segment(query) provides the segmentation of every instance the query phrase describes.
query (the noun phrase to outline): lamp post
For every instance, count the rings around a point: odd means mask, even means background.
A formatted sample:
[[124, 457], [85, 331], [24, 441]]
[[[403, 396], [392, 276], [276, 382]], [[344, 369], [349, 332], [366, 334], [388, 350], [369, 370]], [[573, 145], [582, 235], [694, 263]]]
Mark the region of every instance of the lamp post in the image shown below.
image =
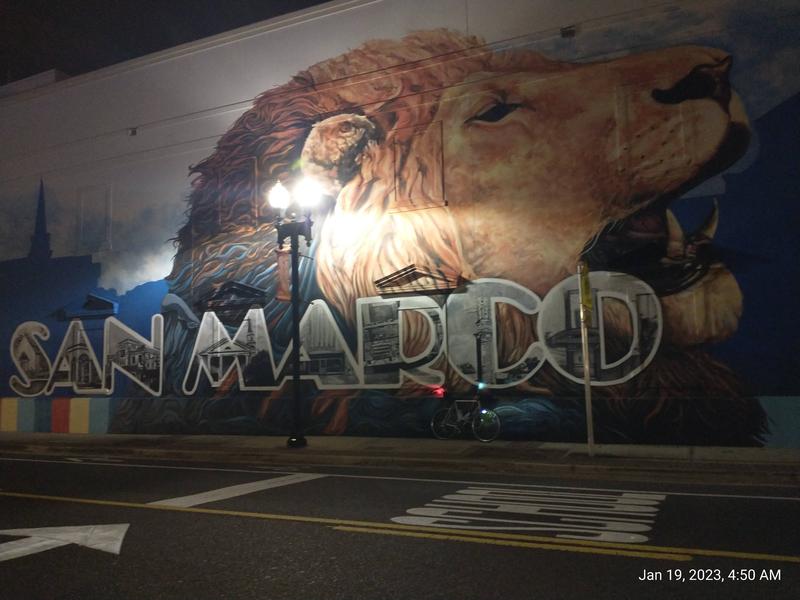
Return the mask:
[[591, 391], [591, 378], [589, 344], [589, 333], [588, 329], [591, 324], [592, 312], [592, 299], [588, 265], [582, 259], [578, 264], [580, 313], [580, 321], [582, 344], [582, 356], [584, 380], [584, 390], [587, 431], [587, 450], [590, 457], [594, 457], [594, 434], [593, 413]]
[[[300, 381], [300, 348], [299, 237], [305, 237], [307, 247], [311, 245], [312, 237], [311, 230], [313, 223], [310, 217], [310, 209], [318, 202], [322, 195], [321, 186], [312, 180], [304, 178], [294, 186], [291, 193], [278, 181], [270, 190], [268, 196], [269, 204], [279, 211], [275, 222], [279, 248], [281, 248], [288, 237], [290, 242], [291, 264], [291, 292], [292, 334], [292, 422], [290, 436], [287, 441], [287, 446], [291, 448], [301, 448], [307, 446], [307, 441], [303, 433]], [[288, 210], [296, 204], [307, 211], [303, 220], [298, 220], [295, 212]], [[287, 216], [281, 217], [282, 210]]]

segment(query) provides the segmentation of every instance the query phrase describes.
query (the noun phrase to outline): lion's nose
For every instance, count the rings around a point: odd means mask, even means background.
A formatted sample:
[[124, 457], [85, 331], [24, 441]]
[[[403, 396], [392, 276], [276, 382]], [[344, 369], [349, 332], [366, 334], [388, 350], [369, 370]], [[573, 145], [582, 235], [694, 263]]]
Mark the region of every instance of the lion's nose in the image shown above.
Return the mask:
[[651, 94], [654, 100], [663, 104], [677, 104], [686, 100], [708, 98], [716, 100], [727, 109], [731, 94], [729, 79], [729, 73], [732, 63], [732, 56], [727, 56], [711, 64], [701, 64], [696, 66], [685, 76], [669, 89], [654, 89]]

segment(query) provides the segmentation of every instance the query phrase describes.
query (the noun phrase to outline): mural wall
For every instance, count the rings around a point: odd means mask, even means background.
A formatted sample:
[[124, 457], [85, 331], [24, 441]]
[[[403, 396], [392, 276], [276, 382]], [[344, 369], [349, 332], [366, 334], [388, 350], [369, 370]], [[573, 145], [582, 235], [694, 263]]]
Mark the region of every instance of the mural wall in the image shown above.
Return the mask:
[[[268, 191], [278, 182], [289, 188], [309, 178], [323, 189], [323, 202], [313, 211], [313, 240], [300, 259], [302, 389], [308, 434], [428, 436], [431, 415], [445, 400], [475, 396], [479, 383], [501, 419], [503, 438], [583, 442], [585, 430], [577, 262], [587, 261], [594, 305], [588, 340], [597, 442], [800, 447], [800, 393], [792, 303], [798, 294], [793, 257], [798, 254], [798, 91], [800, 80], [790, 67], [799, 55], [791, 19], [778, 22], [755, 3], [715, 3], [715, 11], [665, 11], [548, 36], [526, 36], [495, 45], [452, 29], [419, 30], [394, 39], [376, 39], [305, 68], [285, 84], [261, 93], [190, 170], [180, 223], [132, 222], [174, 244], [169, 273], [127, 289], [100, 285], [125, 275], [102, 262], [102, 252], [53, 257], [47, 215], [48, 179], [18, 199], [37, 207], [27, 256], [1, 262], [4, 344], [0, 425], [7, 430], [285, 434], [290, 429], [291, 321], [285, 253], [281, 253]], [[80, 235], [105, 238], [87, 224]]]

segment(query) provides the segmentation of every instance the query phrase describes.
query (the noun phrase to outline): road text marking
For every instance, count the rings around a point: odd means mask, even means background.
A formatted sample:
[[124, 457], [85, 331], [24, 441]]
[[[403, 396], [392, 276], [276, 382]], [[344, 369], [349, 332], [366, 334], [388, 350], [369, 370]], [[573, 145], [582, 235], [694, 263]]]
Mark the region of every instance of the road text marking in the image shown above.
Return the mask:
[[421, 507], [407, 509], [407, 515], [392, 518], [392, 522], [409, 525], [491, 531], [525, 531], [548, 532], [559, 538], [610, 542], [643, 543], [650, 539], [645, 534], [650, 532], [665, 494], [633, 492], [612, 493], [586, 489], [579, 491], [557, 491], [550, 489], [523, 489], [487, 484], [472, 486], [434, 500]]

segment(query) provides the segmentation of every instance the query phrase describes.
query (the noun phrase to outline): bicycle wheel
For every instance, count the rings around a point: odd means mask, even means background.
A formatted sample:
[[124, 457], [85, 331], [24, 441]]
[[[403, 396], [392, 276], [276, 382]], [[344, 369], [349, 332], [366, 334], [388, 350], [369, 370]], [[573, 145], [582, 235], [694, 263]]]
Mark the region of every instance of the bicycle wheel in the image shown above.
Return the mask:
[[442, 408], [435, 413], [431, 421], [431, 429], [435, 437], [439, 439], [449, 439], [453, 437], [458, 433], [459, 429], [451, 415], [452, 412], [450, 408]]
[[483, 442], [490, 442], [498, 437], [500, 430], [500, 422], [499, 418], [495, 412], [489, 409], [480, 409], [474, 416], [472, 422], [472, 428], [475, 438]]

